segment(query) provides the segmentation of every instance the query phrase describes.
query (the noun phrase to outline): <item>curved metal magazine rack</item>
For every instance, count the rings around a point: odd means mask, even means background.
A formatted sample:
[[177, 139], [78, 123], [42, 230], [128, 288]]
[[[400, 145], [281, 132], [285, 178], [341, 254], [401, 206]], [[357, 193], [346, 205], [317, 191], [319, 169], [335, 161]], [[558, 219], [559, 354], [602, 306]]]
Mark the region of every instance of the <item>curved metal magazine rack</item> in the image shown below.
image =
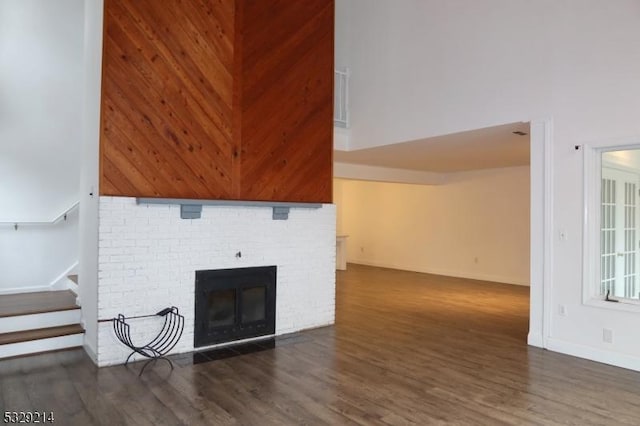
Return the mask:
[[[137, 353], [149, 359], [142, 368], [139, 374], [140, 377], [148, 365], [160, 359], [166, 360], [173, 370], [173, 363], [166, 356], [177, 344], [182, 335], [184, 327], [184, 317], [179, 312], [177, 306], [163, 309], [154, 315], [127, 317], [121, 314], [112, 320], [115, 334], [119, 341], [132, 350], [131, 354], [128, 356], [124, 365], [126, 366], [133, 355]], [[130, 326], [127, 321], [133, 319], [154, 317], [159, 316], [164, 317], [164, 323], [162, 328], [156, 337], [148, 343], [142, 346], [137, 346], [133, 344], [130, 332]]]

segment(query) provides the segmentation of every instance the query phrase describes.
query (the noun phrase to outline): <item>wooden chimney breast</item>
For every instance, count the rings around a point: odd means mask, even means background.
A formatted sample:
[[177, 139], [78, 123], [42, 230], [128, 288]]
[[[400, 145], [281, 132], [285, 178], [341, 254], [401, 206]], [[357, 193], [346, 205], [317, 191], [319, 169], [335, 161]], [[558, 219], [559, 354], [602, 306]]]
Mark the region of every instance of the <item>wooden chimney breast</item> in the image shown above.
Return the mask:
[[333, 68], [334, 0], [209, 0], [105, 0], [105, 10], [100, 157], [100, 194], [114, 196], [326, 203], [332, 201]]

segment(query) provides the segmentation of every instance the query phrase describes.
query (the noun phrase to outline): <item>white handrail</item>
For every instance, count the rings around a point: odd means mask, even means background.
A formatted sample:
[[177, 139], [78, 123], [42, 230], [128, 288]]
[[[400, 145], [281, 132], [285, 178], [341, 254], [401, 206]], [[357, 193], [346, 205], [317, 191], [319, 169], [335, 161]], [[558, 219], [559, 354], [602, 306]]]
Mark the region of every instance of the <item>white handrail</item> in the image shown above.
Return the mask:
[[80, 202], [76, 200], [71, 206], [66, 209], [61, 213], [51, 220], [45, 221], [1, 221], [0, 226], [5, 225], [12, 225], [16, 231], [20, 226], [39, 225], [53, 225], [63, 220], [67, 221], [67, 215], [79, 207]]

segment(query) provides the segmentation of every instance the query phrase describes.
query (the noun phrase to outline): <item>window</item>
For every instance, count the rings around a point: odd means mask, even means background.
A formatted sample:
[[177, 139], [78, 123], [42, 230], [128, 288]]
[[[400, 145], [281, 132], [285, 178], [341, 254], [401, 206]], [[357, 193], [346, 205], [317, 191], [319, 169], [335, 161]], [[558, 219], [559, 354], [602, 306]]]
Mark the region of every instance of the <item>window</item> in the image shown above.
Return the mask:
[[585, 301], [603, 301], [609, 298], [623, 303], [640, 304], [640, 149], [636, 146], [614, 149], [608, 148], [585, 150], [585, 196], [586, 206], [585, 243]]
[[[600, 294], [605, 297], [608, 291], [611, 296], [627, 298], [639, 299], [638, 276], [638, 228], [637, 207], [640, 176], [638, 171], [624, 169], [619, 167], [617, 163], [611, 160], [615, 159], [614, 154], [619, 154], [625, 151], [616, 151], [602, 153], [601, 204], [601, 242], [600, 246], [601, 262], [601, 281]], [[627, 151], [640, 157], [640, 150]]]

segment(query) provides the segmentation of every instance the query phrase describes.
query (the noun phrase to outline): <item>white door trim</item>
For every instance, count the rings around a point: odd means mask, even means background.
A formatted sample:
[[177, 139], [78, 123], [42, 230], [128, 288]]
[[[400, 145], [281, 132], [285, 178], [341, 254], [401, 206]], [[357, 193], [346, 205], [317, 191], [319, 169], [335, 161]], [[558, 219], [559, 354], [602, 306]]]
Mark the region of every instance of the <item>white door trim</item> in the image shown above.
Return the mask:
[[530, 127], [531, 134], [530, 141], [531, 213], [530, 236], [531, 253], [530, 262], [530, 327], [528, 337], [528, 344], [534, 346], [545, 348], [551, 332], [551, 297], [553, 261], [553, 166], [553, 152], [552, 148], [553, 134], [553, 121], [549, 119], [531, 120]]

